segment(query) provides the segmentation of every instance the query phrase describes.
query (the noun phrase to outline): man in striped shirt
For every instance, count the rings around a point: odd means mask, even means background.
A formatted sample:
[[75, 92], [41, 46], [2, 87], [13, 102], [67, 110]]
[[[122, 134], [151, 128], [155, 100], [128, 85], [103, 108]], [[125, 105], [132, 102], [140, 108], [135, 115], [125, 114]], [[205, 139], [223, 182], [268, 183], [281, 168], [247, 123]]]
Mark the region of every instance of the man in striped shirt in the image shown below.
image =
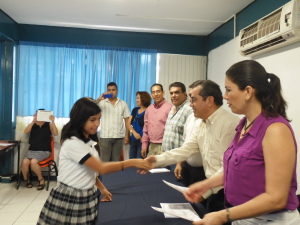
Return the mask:
[[[163, 138], [162, 147], [163, 151], [169, 151], [175, 148], [181, 147], [184, 142], [183, 132], [184, 134], [184, 126], [188, 117], [193, 113], [193, 111], [187, 98], [186, 88], [184, 84], [180, 82], [175, 82], [170, 84], [169, 88], [171, 100], [173, 105], [168, 115], [167, 122], [166, 120], [165, 130]], [[177, 164], [173, 164], [166, 167], [173, 172]]]
[[97, 100], [98, 103], [102, 111], [101, 120], [100, 141], [101, 161], [119, 161], [122, 153], [123, 147], [123, 142], [128, 145], [128, 140], [127, 136], [128, 130], [126, 127], [127, 121], [130, 116], [130, 112], [127, 103], [117, 97], [118, 91], [117, 84], [113, 82], [107, 83], [107, 92], [102, 94]]

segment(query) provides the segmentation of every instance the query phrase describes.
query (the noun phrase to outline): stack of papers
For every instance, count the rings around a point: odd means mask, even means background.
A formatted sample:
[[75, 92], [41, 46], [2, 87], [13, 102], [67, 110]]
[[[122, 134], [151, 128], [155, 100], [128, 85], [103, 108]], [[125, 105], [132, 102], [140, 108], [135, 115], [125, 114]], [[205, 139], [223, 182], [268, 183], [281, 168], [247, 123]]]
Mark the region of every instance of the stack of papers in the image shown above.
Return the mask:
[[[160, 204], [162, 208], [152, 207], [155, 210], [164, 213], [165, 217], [168, 218], [180, 218], [185, 219], [191, 221], [197, 221], [202, 219], [198, 216], [198, 215], [193, 208], [190, 203], [160, 203]], [[189, 188], [185, 187], [179, 186], [163, 180], [164, 184], [165, 183], [176, 190], [182, 193], [183, 193]]]
[[[159, 212], [165, 213], [165, 216], [167, 218], [180, 218], [185, 219], [191, 221], [196, 221], [201, 220], [199, 216], [191, 210], [189, 209], [165, 209], [163, 208], [151, 207], [155, 210]], [[166, 216], [167, 215], [172, 215], [173, 217]], [[180, 204], [179, 202], [178, 206]], [[187, 204], [189, 204], [188, 202]]]

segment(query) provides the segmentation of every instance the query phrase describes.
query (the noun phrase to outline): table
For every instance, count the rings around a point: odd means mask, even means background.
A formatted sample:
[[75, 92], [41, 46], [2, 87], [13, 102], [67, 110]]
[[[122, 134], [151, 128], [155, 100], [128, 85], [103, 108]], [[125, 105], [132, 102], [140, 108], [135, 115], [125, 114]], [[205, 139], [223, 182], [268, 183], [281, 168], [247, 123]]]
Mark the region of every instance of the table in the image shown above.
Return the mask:
[[0, 156], [4, 154], [17, 148], [18, 157], [17, 160], [18, 163], [17, 168], [17, 180], [20, 173], [20, 141], [10, 140], [0, 140]]
[[99, 210], [98, 219], [96, 225], [155, 225], [161, 225], [159, 224], [168, 225], [179, 225], [191, 224], [191, 222], [180, 218], [165, 218], [163, 213], [157, 212], [150, 207], [152, 206], [161, 208], [160, 203], [189, 203], [184, 197], [183, 194], [165, 184], [162, 180], [165, 180], [174, 184], [183, 186], [176, 179], [172, 172], [151, 174], [150, 172], [144, 175], [137, 174], [135, 168], [130, 168], [123, 171], [102, 176], [102, 181], [107, 188], [113, 195], [113, 202], [99, 202]]

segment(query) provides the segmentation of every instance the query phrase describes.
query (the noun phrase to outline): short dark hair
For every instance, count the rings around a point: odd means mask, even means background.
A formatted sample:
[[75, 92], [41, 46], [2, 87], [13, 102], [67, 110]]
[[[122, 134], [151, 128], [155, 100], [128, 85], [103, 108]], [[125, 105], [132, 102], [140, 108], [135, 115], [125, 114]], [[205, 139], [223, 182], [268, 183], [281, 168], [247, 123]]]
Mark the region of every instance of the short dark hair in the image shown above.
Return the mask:
[[148, 92], [144, 91], [140, 91], [136, 92], [136, 97], [139, 93], [141, 101], [141, 102], [144, 107], [148, 107], [151, 103], [151, 99], [152, 101], [151, 97]]
[[107, 88], [110, 86], [115, 86], [118, 91], [118, 87], [116, 83], [114, 82], [110, 82], [107, 84]]
[[222, 93], [218, 84], [210, 80], [197, 80], [190, 85], [189, 88], [195, 88], [198, 86], [202, 86], [202, 88], [199, 93], [199, 95], [203, 97], [204, 101], [205, 100], [210, 96], [214, 97], [214, 101], [217, 106], [222, 106], [223, 104], [223, 98]]
[[160, 86], [162, 92], [163, 90], [163, 86], [161, 84], [157, 83], [156, 83], [152, 85], [150, 89], [151, 93], [152, 92], [152, 88], [155, 86]]
[[170, 91], [171, 87], [180, 87], [183, 93], [187, 92], [186, 91], [186, 88], [184, 84], [180, 82], [175, 82], [169, 85], [169, 89]]

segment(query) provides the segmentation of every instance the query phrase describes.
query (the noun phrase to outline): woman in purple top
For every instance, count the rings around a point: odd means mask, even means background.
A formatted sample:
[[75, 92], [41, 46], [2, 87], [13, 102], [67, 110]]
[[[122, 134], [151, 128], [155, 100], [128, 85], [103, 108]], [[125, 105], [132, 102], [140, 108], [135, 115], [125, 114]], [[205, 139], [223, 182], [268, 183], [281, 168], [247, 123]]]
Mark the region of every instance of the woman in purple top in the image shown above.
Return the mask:
[[245, 60], [235, 64], [228, 69], [226, 73], [224, 98], [227, 102], [233, 113], [246, 115], [237, 127], [235, 136], [224, 156], [224, 172], [219, 175], [198, 183], [191, 185], [185, 196], [190, 202], [197, 202], [198, 198], [209, 189], [213, 187], [224, 185], [226, 210], [211, 213], [206, 215], [203, 220], [195, 222], [194, 224], [210, 224], [217, 225], [230, 222], [234, 225], [252, 225], [257, 224], [280, 225], [300, 225], [300, 217], [297, 208], [299, 203], [296, 194], [297, 189], [296, 170], [297, 146], [294, 134], [286, 114], [286, 103], [281, 94], [281, 87], [280, 80], [276, 75], [267, 73], [263, 66], [252, 60]]

